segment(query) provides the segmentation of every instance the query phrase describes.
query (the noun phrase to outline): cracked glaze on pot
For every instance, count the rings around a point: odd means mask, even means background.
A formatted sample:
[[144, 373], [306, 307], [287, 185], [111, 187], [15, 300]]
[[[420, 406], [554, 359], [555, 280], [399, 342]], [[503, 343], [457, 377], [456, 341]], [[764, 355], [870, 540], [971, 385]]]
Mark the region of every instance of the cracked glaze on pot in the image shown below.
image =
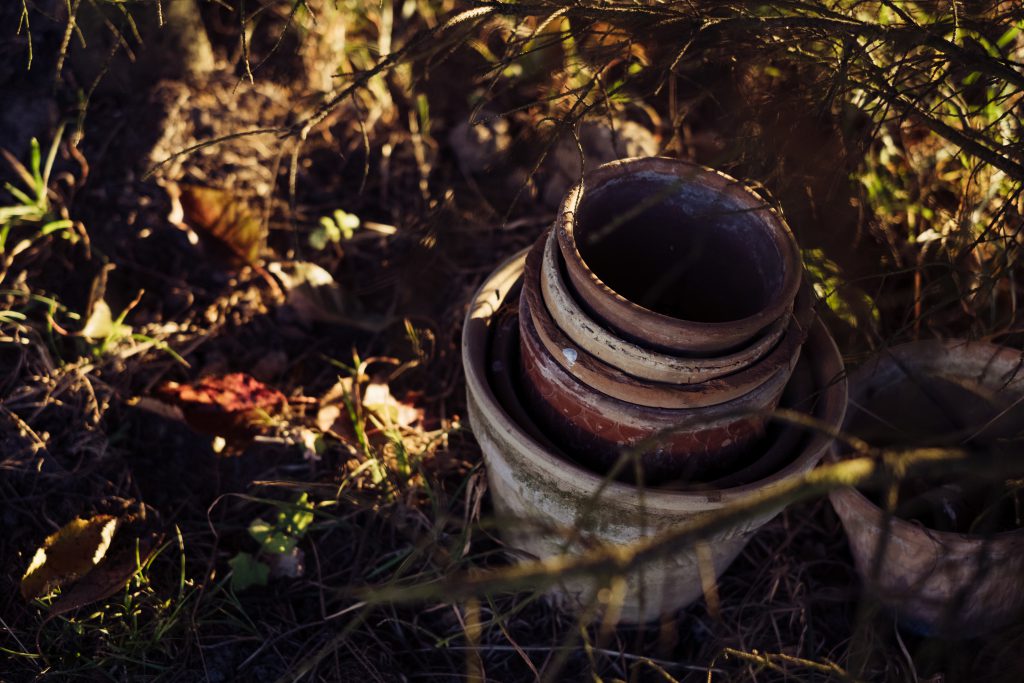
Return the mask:
[[[495, 509], [500, 516], [539, 522], [537, 530], [510, 523], [501, 530], [506, 541], [527, 556], [546, 557], [563, 552], [561, 537], [541, 529], [576, 527], [603, 542], [630, 543], [663, 529], [686, 523], [756, 491], [770, 490], [788, 478], [811, 469], [829, 445], [829, 439], [818, 432], [780, 470], [749, 485], [698, 492], [646, 490], [616, 482], [606, 482], [600, 477], [548, 451], [512, 420], [497, 400], [487, 380], [488, 323], [521, 273], [525, 254], [520, 254], [501, 265], [478, 291], [468, 313], [463, 333], [463, 361], [466, 374], [469, 417], [473, 432], [482, 449]], [[646, 621], [688, 605], [702, 594], [700, 574], [693, 551], [684, 551], [665, 559], [655, 560], [627, 578], [627, 591], [622, 610], [623, 621]], [[846, 390], [839, 353], [820, 321], [814, 326], [804, 352], [822, 394], [813, 414], [829, 424], [839, 425], [845, 410]], [[717, 537], [708, 545], [716, 576], [736, 558], [755, 530], [779, 512], [774, 509]], [[554, 596], [572, 610], [593, 591], [593, 583], [582, 578], [564, 583]]]
[[[918, 523], [892, 517], [889, 534], [883, 532], [885, 521], [881, 508], [853, 488], [834, 491], [829, 496], [847, 534], [860, 576], [871, 577], [880, 541], [886, 540], [876, 588], [880, 599], [919, 631], [958, 637], [974, 637], [1024, 615], [1024, 529], [998, 533], [988, 537], [933, 530]], [[850, 377], [850, 401], [870, 415], [872, 392], [904, 382], [919, 383], [921, 375], [946, 379], [957, 383], [968, 382], [1003, 397], [1007, 406], [1024, 396], [1024, 370], [1020, 351], [980, 342], [948, 341], [927, 341], [906, 344], [889, 349], [884, 354], [860, 367]], [[959, 610], [950, 606], [962, 599]], [[969, 406], [952, 406], [966, 411]]]
[[567, 194], [556, 217], [555, 230], [570, 283], [587, 309], [620, 335], [639, 344], [673, 353], [722, 356], [746, 345], [786, 314], [800, 286], [802, 265], [796, 242], [782, 218], [750, 189], [728, 175], [688, 162], [664, 158], [642, 158], [612, 162], [597, 169]]

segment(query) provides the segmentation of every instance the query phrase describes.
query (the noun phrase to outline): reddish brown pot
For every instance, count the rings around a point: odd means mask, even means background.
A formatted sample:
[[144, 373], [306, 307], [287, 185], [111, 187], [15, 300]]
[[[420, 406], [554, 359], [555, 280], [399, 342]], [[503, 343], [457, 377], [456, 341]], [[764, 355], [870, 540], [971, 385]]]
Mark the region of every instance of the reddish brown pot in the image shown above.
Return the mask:
[[652, 483], [669, 478], [704, 477], [710, 472], [725, 471], [753, 440], [763, 434], [768, 413], [776, 407], [778, 396], [762, 388], [737, 399], [716, 405], [691, 409], [668, 409], [644, 407], [618, 400], [589, 387], [565, 371], [544, 348], [528, 310], [525, 297], [520, 297], [519, 319], [523, 393], [527, 408], [545, 434], [566, 450], [599, 471], [608, 471], [626, 450], [637, 448], [647, 483]]
[[555, 230], [571, 284], [583, 304], [602, 322], [632, 342], [673, 353], [717, 356], [745, 346], [788, 312], [800, 286], [803, 269], [798, 248], [784, 220], [750, 189], [725, 174], [687, 162], [663, 158], [644, 158], [612, 162], [599, 168], [567, 194], [556, 217]]
[[[520, 278], [491, 317], [487, 359], [487, 378], [499, 403], [516, 425], [550, 453], [566, 460], [586, 465], [587, 461], [572, 457], [552, 442], [537, 426], [523, 404], [516, 369], [520, 367], [518, 312], [522, 278]], [[667, 474], [661, 486], [667, 491], [699, 491], [743, 486], [768, 476], [785, 468], [815, 435], [800, 427], [774, 420], [768, 427], [764, 436], [753, 443], [737, 460], [727, 473], [709, 472], [710, 477], [681, 479]], [[833, 422], [835, 406], [823, 399], [836, 393], [831, 388], [823, 393], [823, 388], [840, 375], [841, 365], [834, 359], [839, 355], [819, 320], [813, 329], [798, 363], [779, 403], [780, 407], [812, 415]], [[845, 383], [840, 394], [845, 399]]]
[[806, 287], [798, 299], [797, 314], [792, 316], [782, 339], [766, 357], [729, 375], [698, 383], [672, 384], [638, 379], [597, 358], [571, 341], [555, 322], [541, 295], [542, 262], [547, 236], [543, 234], [532, 248], [526, 260], [522, 294], [540, 340], [548, 354], [567, 372], [591, 388], [625, 402], [653, 408], [682, 409], [702, 408], [749, 397], [750, 410], [761, 410], [776, 405], [798, 359], [812, 316], [813, 295]]
[[[920, 632], [948, 637], [974, 637], [1024, 617], [1024, 528], [983, 534], [934, 530], [915, 520], [884, 516], [881, 507], [853, 488], [834, 491], [829, 498], [846, 531], [857, 568], [881, 601], [896, 612], [906, 624]], [[902, 446], [925, 445], [946, 435], [955, 436], [953, 444], [968, 443], [984, 436], [994, 439], [1020, 435], [1024, 413], [1024, 378], [1020, 351], [979, 342], [929, 341], [895, 346], [853, 372], [849, 380], [851, 408], [844, 427], [876, 444], [888, 441]], [[940, 511], [956, 510], [960, 501], [942, 499]], [[985, 507], [994, 503], [987, 494], [978, 502]], [[968, 478], [958, 477], [954, 485], [968, 486]], [[967, 431], [959, 433], [953, 425], [958, 422]], [[926, 490], [936, 483], [918, 482]], [[958, 514], [971, 519], [962, 508]]]

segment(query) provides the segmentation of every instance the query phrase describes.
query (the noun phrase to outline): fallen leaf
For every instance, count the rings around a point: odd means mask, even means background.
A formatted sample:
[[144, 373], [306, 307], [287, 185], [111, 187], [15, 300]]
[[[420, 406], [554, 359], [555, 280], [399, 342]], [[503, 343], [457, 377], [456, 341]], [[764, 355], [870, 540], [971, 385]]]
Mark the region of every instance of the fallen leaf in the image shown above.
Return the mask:
[[63, 591], [59, 598], [50, 606], [49, 612], [51, 616], [56, 616], [108, 598], [120, 591], [140, 567], [145, 565], [156, 550], [162, 540], [162, 536], [154, 531], [138, 539], [138, 547], [134, 542], [123, 544], [117, 552], [110, 553], [91, 571], [86, 574], [69, 588]]
[[270, 572], [270, 566], [256, 559], [251, 553], [240, 552], [228, 562], [232, 569], [231, 580], [231, 589], [236, 592], [241, 592], [252, 586], [263, 586], [267, 584]]
[[358, 440], [346, 403], [347, 400], [351, 400], [354, 382], [351, 377], [340, 377], [338, 382], [321, 397], [316, 419], [316, 425], [321, 432], [330, 434], [349, 444], [355, 444]]
[[267, 561], [269, 565], [269, 574], [271, 578], [299, 578], [303, 576], [305, 571], [305, 555], [301, 548], [295, 547], [290, 552], [283, 554], [275, 554], [268, 557]]
[[287, 398], [280, 392], [267, 386], [245, 373], [233, 373], [225, 375], [204, 377], [193, 384], [165, 383], [156, 389], [155, 394], [159, 399], [180, 409], [186, 423], [197, 432], [223, 437], [233, 451], [248, 445], [261, 430], [267, 419], [281, 413], [287, 404]]
[[366, 387], [362, 401], [363, 406], [379, 417], [386, 426], [409, 427], [423, 418], [423, 411], [408, 403], [397, 400], [391, 393], [388, 384], [371, 381]]
[[114, 339], [130, 335], [132, 331], [131, 327], [114, 319], [110, 307], [102, 298], [93, 303], [93, 308], [80, 335], [90, 341], [102, 341], [108, 339]]
[[88, 519], [77, 518], [46, 538], [43, 544], [36, 552], [21, 582], [21, 594], [27, 601], [45, 594], [57, 587], [75, 580], [89, 573], [105, 556], [120, 520], [110, 515], [98, 515]]
[[112, 264], [107, 264], [100, 269], [92, 284], [89, 299], [88, 313], [85, 325], [78, 334], [91, 342], [102, 341], [121, 338], [129, 335], [133, 332], [131, 327], [123, 323], [124, 318], [131, 309], [138, 303], [138, 299], [127, 307], [116, 319], [113, 315], [112, 310], [105, 300], [108, 277], [109, 273], [116, 267]]
[[314, 263], [297, 261], [283, 263], [276, 262], [269, 265], [268, 270], [281, 282], [286, 294], [285, 303], [294, 310], [300, 322], [307, 326], [314, 322], [321, 322], [343, 325], [373, 332], [379, 331], [386, 323], [372, 316], [349, 314], [358, 308], [357, 303], [346, 295], [328, 271]]
[[260, 219], [252, 214], [244, 203], [227, 190], [191, 185], [181, 187], [180, 200], [183, 212], [184, 221], [199, 233], [213, 238], [235, 256], [237, 261], [246, 264], [255, 264], [258, 260], [263, 242], [263, 229]]
[[336, 405], [324, 405], [318, 411], [316, 419], [317, 428], [322, 432], [333, 431], [336, 424], [342, 417], [342, 406]]

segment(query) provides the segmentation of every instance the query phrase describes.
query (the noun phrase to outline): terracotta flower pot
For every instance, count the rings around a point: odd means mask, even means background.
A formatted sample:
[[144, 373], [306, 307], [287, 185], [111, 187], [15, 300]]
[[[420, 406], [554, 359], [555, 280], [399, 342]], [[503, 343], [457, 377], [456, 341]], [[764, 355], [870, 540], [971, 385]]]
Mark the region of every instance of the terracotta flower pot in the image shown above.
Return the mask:
[[[775, 407], [770, 401], [773, 391], [765, 387], [733, 401], [697, 409], [669, 409], [644, 407], [618, 400], [587, 386], [567, 372], [548, 354], [521, 299], [519, 326], [524, 399], [530, 413], [542, 430], [567, 451], [585, 459], [588, 465], [599, 471], [608, 471], [627, 450], [637, 450], [647, 483], [673, 478], [703, 476], [709, 471], [726, 470], [751, 442], [763, 434], [767, 416], [756, 411], [763, 408], [770, 411]], [[633, 477], [633, 468], [627, 468], [622, 476]]]
[[[769, 491], [790, 477], [812, 469], [831, 442], [820, 432], [806, 434], [785, 457], [779, 457], [768, 473], [742, 485], [696, 491], [666, 491], [607, 481], [540, 443], [505, 409], [488, 378], [490, 323], [522, 273], [522, 253], [499, 267], [477, 292], [466, 319], [462, 340], [470, 424], [483, 452], [493, 504], [498, 515], [538, 525], [507, 524], [500, 531], [508, 544], [526, 556], [543, 557], [574, 551], [590, 542], [629, 543], [703, 515], [757, 491]], [[620, 618], [630, 622], [647, 621], [685, 606], [702, 595], [701, 569], [695, 551], [689, 550], [652, 562], [629, 576]], [[812, 385], [801, 402], [813, 416], [833, 426], [841, 423], [847, 402], [840, 354], [820, 321], [813, 328], [793, 377], [812, 376]], [[760, 526], [778, 513], [776, 509], [716, 536], [708, 545], [715, 577], [725, 570]], [[593, 581], [575, 579], [560, 586], [551, 596], [566, 608], [575, 611], [594, 591]], [[584, 536], [579, 544], [565, 545], [564, 536], [553, 529], [576, 529]]]
[[687, 162], [661, 158], [644, 158], [613, 162], [600, 167], [567, 194], [556, 217], [555, 230], [570, 282], [581, 302], [602, 323], [632, 342], [674, 354], [721, 355], [744, 347], [787, 314], [800, 286], [802, 274], [801, 256], [792, 235], [782, 218], [751, 190], [727, 175]]
[[[521, 382], [516, 369], [521, 367], [518, 319], [518, 298], [522, 289], [517, 285], [510, 292], [505, 303], [493, 316], [489, 347], [488, 378], [498, 401], [514, 421], [550, 453], [588, 468], [587, 457], [577, 458], [561, 449], [540, 430], [523, 404]], [[663, 482], [659, 486], [667, 490], [699, 491], [740, 486], [760, 479], [783, 467], [798, 449], [807, 436], [805, 429], [780, 421], [769, 424], [765, 434], [750, 445], [727, 472], [712, 473], [708, 476], [680, 478]], [[805, 362], [795, 369], [779, 403], [779, 407], [813, 414], [817, 395], [813, 369]]]
[[788, 312], [746, 347], [722, 356], [698, 357], [665, 354], [631, 342], [615, 334], [601, 325], [584, 309], [578, 304], [565, 280], [564, 267], [554, 231], [549, 231], [544, 250], [540, 283], [545, 305], [556, 325], [573, 343], [600, 360], [634, 377], [652, 381], [678, 384], [703, 382], [732, 374], [758, 361], [776, 346], [790, 322]]
[[676, 409], [702, 408], [739, 399], [756, 391], [768, 402], [757, 409], [768, 410], [777, 403], [797, 361], [813, 315], [813, 295], [806, 287], [798, 299], [798, 314], [788, 318], [785, 334], [767, 356], [726, 376], [709, 379], [699, 383], [677, 384], [649, 381], [634, 377], [592, 355], [574, 343], [557, 325], [540, 292], [544, 275], [541, 262], [547, 235], [538, 240], [527, 256], [521, 296], [532, 320], [538, 336], [548, 355], [567, 372], [589, 387], [622, 401], [646, 407]]
[[[951, 637], [972, 637], [1024, 616], [1024, 531], [1011, 521], [982, 534], [970, 532], [969, 479], [960, 477], [949, 484], [911, 482], [924, 490], [924, 494], [907, 494], [908, 485], [900, 488], [907, 512], [928, 522], [889, 516], [888, 530], [882, 508], [855, 489], [842, 489], [829, 496], [848, 536], [857, 568], [881, 601], [917, 631]], [[907, 447], [928, 445], [948, 439], [955, 446], [985, 438], [1018, 436], [1024, 423], [1024, 381], [1020, 351], [978, 342], [930, 341], [895, 346], [860, 368], [850, 376], [850, 400], [856, 408], [849, 413], [845, 428], [868, 439], [869, 443]], [[992, 505], [992, 496], [982, 492], [980, 506]], [[919, 500], [929, 503], [924, 509], [913, 510]], [[941, 523], [956, 531], [931, 528]], [[998, 519], [998, 515], [990, 512], [988, 519]], [[877, 583], [872, 581], [877, 563]]]

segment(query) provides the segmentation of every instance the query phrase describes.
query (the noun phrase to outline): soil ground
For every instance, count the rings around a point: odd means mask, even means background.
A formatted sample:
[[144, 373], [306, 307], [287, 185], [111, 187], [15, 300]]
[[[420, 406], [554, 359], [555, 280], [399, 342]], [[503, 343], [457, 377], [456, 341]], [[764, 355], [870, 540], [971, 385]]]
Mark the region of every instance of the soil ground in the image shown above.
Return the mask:
[[[460, 354], [461, 322], [473, 291], [498, 262], [532, 242], [551, 223], [556, 201], [577, 171], [574, 142], [564, 137], [538, 165], [551, 128], [541, 101], [548, 69], [542, 49], [515, 86], [488, 88], [486, 52], [465, 42], [375, 79], [369, 89], [342, 101], [310, 133], [292, 165], [292, 126], [317, 107], [332, 84], [330, 28], [347, 23], [349, 66], [367, 68], [360, 41], [378, 50], [384, 20], [398, 44], [453, 7], [406, 17], [365, 9], [304, 32], [288, 26], [287, 3], [277, 3], [245, 47], [255, 78], [248, 80], [236, 22], [212, 4], [202, 14], [215, 63], [197, 78], [175, 69], [171, 47], [132, 44], [137, 60], [114, 56], [94, 23], [58, 67], [64, 30], [56, 2], [32, 13], [34, 63], [26, 69], [27, 35], [10, 35], [20, 10], [15, 3], [0, 12], [0, 147], [25, 164], [36, 136], [45, 154], [63, 124], [51, 178], [51, 206], [75, 225], [48, 237], [15, 226], [7, 246], [29, 241], [0, 271], [0, 493], [4, 528], [0, 543], [0, 680], [230, 681], [235, 680], [710, 680], [1020, 681], [1024, 670], [1020, 624], [978, 641], [946, 642], [913, 634], [865, 599], [838, 520], [826, 500], [794, 506], [764, 527], [718, 582], [717, 597], [643, 628], [582, 624], [526, 592], [451, 603], [442, 596], [409, 604], [374, 603], [372, 588], [417, 584], [509, 563], [494, 525], [479, 449], [467, 424]], [[763, 183], [783, 208], [799, 239], [872, 297], [880, 312], [873, 329], [824, 311], [850, 363], [883, 344], [932, 333], [975, 333], [974, 320], [953, 317], [957, 302], [940, 304], [923, 323], [913, 315], [921, 277], [941, 287], [929, 268], [905, 269], [868, 214], [854, 175], [869, 142], [810, 104], [815, 93], [756, 77], [751, 65], [712, 55], [686, 73], [682, 124], [667, 92], [625, 103], [579, 129], [589, 164], [633, 153], [684, 156]], [[18, 583], [43, 540], [72, 519], [103, 514], [125, 519], [110, 552], [137, 549], [142, 568], [113, 593], [60, 613], [60, 594], [25, 601]], [[230, 438], [224, 448], [200, 419], [167, 406], [167, 387], [242, 372], [287, 397], [287, 405], [237, 429], [216, 423]], [[264, 552], [249, 530], [254, 521], [294, 514], [304, 492], [316, 513], [288, 557]], [[240, 256], [244, 220], [214, 227], [183, 209], [181, 196], [195, 186], [221, 189], [206, 211], [240, 210], [257, 218], [258, 258]], [[318, 242], [317, 232], [338, 209], [361, 220], [351, 237]], [[235, 561], [246, 553], [271, 565], [272, 577], [243, 588]], [[328, 285], [297, 287], [286, 278], [310, 263], [330, 276]], [[124, 320], [84, 335], [101, 301]], [[256, 129], [272, 129], [173, 156], [202, 141]], [[367, 406], [369, 386], [387, 386], [383, 413]], [[2, 178], [18, 185], [24, 179], [5, 165]]]

